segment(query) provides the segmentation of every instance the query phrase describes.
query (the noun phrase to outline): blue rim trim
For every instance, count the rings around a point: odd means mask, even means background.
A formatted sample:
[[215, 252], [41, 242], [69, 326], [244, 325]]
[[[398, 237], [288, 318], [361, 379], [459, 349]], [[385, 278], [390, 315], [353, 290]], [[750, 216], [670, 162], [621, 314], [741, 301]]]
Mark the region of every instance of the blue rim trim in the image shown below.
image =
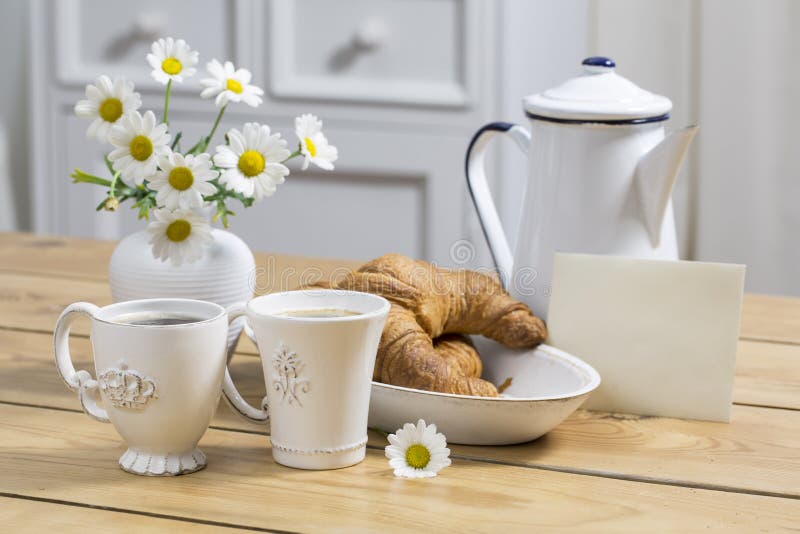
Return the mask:
[[[465, 163], [465, 174], [469, 195], [477, 211], [477, 204], [473, 190], [470, 182], [469, 173], [469, 161], [471, 153], [476, 142], [484, 133], [488, 131], [506, 132], [518, 124], [500, 121], [486, 124], [475, 133], [470, 141], [466, 152]], [[489, 243], [488, 233], [485, 226], [482, 218], [478, 215], [478, 219], [487, 244]], [[499, 271], [498, 263], [491, 245], [488, 248], [496, 269]]]
[[526, 116], [531, 119], [540, 120], [548, 122], [567, 124], [587, 124], [592, 123], [596, 124], [617, 125], [628, 125], [643, 124], [664, 121], [670, 119], [670, 114], [666, 113], [658, 116], [650, 117], [628, 119], [606, 120], [578, 119], [557, 118], [539, 115], [526, 111]]
[[593, 66], [597, 66], [611, 68], [615, 68], [615, 63], [613, 59], [606, 57], [596, 56], [586, 58], [582, 61], [582, 65]]

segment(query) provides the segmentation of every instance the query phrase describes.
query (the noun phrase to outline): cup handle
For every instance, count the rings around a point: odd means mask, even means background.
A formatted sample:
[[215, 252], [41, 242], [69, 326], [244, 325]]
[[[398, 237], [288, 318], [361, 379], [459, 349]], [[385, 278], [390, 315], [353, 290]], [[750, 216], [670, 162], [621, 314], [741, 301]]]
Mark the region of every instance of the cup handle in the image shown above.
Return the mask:
[[99, 385], [87, 370], [76, 371], [72, 362], [69, 347], [69, 335], [72, 322], [81, 314], [93, 318], [100, 309], [92, 303], [78, 302], [70, 305], [64, 310], [57, 321], [54, 337], [54, 354], [56, 366], [60, 376], [70, 390], [76, 391], [82, 408], [89, 417], [101, 422], [109, 422], [107, 411], [97, 405], [97, 398]]
[[[227, 401], [236, 413], [248, 420], [258, 423], [265, 423], [269, 421], [268, 404], [267, 395], [262, 400], [260, 410], [250, 405], [240, 394], [234, 384], [229, 372], [228, 365], [226, 364], [222, 390]], [[239, 303], [231, 306], [227, 310], [229, 324], [239, 317], [246, 316], [246, 307], [245, 303]], [[245, 332], [248, 332], [248, 336], [255, 341], [255, 336], [250, 334], [253, 332], [245, 322]]]
[[246, 319], [243, 327], [243, 331], [253, 344], [258, 348], [258, 344], [257, 339], [254, 332], [252, 328]]

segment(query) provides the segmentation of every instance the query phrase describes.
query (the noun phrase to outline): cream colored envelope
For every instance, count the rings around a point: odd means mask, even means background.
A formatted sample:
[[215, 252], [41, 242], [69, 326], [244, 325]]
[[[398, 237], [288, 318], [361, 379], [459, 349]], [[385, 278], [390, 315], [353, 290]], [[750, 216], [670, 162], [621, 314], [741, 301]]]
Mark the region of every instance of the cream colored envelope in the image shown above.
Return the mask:
[[594, 410], [729, 422], [745, 269], [743, 265], [695, 262], [646, 260], [617, 257], [562, 253], [555, 256], [552, 293], [548, 314], [549, 343], [583, 359], [597, 369], [602, 378], [602, 384], [582, 407]]

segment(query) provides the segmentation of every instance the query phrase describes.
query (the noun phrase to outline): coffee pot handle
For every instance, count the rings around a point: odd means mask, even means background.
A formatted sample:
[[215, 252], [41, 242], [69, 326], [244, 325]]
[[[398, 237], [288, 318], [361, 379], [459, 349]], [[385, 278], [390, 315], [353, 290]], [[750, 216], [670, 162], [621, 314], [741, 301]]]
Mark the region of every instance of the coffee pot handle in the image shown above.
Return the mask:
[[[258, 409], [250, 405], [240, 394], [234, 384], [229, 371], [227, 363], [226, 365], [222, 390], [227, 401], [234, 411], [247, 420], [258, 423], [265, 423], [269, 421], [268, 404], [267, 395], [262, 399], [261, 408]], [[229, 307], [227, 310], [229, 324], [239, 317], [246, 317], [246, 307], [245, 303], [239, 303]], [[255, 336], [252, 337], [247, 326], [245, 326], [245, 331], [249, 337], [255, 341]]]
[[93, 304], [84, 302], [77, 302], [68, 306], [61, 314], [56, 324], [54, 338], [54, 354], [56, 366], [60, 376], [70, 390], [77, 392], [83, 410], [92, 418], [101, 422], [109, 422], [107, 411], [96, 404], [99, 386], [97, 381], [85, 370], [76, 371], [72, 362], [69, 347], [69, 337], [71, 325], [79, 315], [85, 315], [94, 318], [100, 309]]
[[492, 122], [479, 129], [473, 137], [467, 150], [465, 167], [468, 189], [476, 209], [485, 236], [496, 267], [499, 273], [503, 286], [507, 288], [513, 270], [513, 255], [502, 225], [486, 179], [484, 160], [485, 152], [490, 140], [498, 134], [508, 134], [523, 152], [527, 152], [531, 141], [530, 133], [519, 125], [506, 122]]

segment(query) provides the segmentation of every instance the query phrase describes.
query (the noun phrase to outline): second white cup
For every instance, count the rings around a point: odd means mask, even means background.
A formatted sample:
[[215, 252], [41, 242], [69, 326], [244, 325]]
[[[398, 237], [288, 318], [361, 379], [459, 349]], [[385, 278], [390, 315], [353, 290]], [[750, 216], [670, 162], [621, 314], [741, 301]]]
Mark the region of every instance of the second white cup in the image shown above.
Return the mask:
[[359, 292], [321, 289], [291, 291], [262, 296], [228, 309], [230, 320], [245, 314], [255, 334], [261, 357], [267, 392], [260, 409], [250, 406], [239, 394], [227, 370], [223, 382], [223, 394], [238, 413], [255, 422], [270, 421], [273, 458], [280, 464], [300, 469], [335, 469], [360, 463], [365, 456], [371, 383], [377, 350], [390, 305], [383, 297]]

